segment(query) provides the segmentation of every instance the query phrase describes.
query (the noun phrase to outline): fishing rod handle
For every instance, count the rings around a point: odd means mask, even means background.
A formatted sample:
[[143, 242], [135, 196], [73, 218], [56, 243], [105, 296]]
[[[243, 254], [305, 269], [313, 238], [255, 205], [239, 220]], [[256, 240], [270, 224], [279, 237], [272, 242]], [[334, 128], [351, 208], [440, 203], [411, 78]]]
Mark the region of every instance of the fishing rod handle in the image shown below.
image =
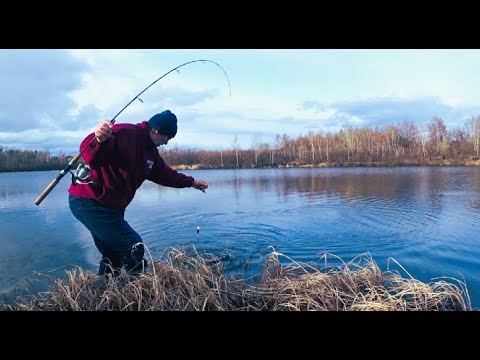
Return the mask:
[[35, 201], [34, 203], [38, 206], [53, 189], [70, 169], [80, 158], [83, 152], [79, 152], [75, 157], [71, 159], [67, 166], [63, 169], [57, 177], [53, 180], [51, 182], [38, 197]]
[[53, 189], [59, 182], [59, 181], [57, 178], [53, 180], [52, 181], [39, 196], [35, 201], [35, 205], [37, 205], [38, 206]]

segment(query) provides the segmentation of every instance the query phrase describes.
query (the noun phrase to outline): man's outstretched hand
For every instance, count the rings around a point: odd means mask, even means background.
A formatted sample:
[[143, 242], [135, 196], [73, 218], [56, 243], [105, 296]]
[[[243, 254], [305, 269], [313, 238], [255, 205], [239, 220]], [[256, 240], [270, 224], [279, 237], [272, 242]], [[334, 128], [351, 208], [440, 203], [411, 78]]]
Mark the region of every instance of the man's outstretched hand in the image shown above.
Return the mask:
[[192, 187], [198, 190], [200, 190], [205, 193], [205, 191], [208, 187], [208, 183], [202, 180], [194, 180]]

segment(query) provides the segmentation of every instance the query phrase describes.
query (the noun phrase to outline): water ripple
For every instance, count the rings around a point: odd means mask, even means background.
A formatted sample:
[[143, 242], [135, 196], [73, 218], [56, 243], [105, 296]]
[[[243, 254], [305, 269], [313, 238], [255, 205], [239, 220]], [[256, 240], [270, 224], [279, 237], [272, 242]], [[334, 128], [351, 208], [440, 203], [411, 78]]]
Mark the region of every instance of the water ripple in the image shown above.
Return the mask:
[[[172, 189], [145, 182], [124, 215], [127, 221], [141, 236], [154, 258], [161, 256], [168, 247], [184, 247], [206, 253], [233, 255], [225, 264], [230, 271], [260, 270], [272, 248], [298, 261], [319, 261], [322, 254], [332, 253], [347, 261], [366, 252], [370, 253], [382, 268], [386, 268], [388, 257], [396, 258], [414, 276], [427, 280], [434, 276], [463, 274], [469, 285], [473, 303], [480, 306], [480, 281], [477, 270], [480, 266], [480, 168], [470, 167], [448, 168], [415, 167], [411, 168], [385, 168], [273, 169], [208, 171], [204, 170], [185, 172], [195, 177], [206, 179], [210, 185], [206, 194], [190, 189]], [[32, 202], [58, 172], [0, 173], [0, 291], [11, 288], [36, 271], [50, 271], [76, 263], [94, 270], [100, 257], [89, 232], [70, 215], [67, 199], [68, 180], [60, 183], [37, 208]]]

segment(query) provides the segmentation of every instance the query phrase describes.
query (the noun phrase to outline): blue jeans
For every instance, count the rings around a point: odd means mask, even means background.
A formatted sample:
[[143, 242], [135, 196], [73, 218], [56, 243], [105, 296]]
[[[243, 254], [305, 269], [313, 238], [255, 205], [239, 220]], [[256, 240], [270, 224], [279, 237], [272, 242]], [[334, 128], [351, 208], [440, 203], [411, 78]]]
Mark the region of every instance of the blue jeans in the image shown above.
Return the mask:
[[96, 246], [102, 255], [98, 274], [102, 275], [110, 273], [114, 275], [118, 275], [123, 266], [129, 272], [135, 274], [147, 268], [147, 261], [144, 257], [144, 247], [141, 237], [130, 226], [124, 219], [124, 215], [125, 211], [105, 206], [92, 199], [88, 199], [76, 197], [69, 194], [69, 205], [72, 213], [91, 233]]

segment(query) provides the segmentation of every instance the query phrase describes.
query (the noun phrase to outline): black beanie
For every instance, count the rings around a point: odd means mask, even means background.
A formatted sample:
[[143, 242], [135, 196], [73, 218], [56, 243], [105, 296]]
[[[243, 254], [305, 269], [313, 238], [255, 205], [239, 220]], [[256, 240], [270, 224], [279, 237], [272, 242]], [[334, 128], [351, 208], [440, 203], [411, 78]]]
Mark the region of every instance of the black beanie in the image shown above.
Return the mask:
[[148, 124], [151, 128], [156, 130], [160, 133], [169, 137], [172, 138], [176, 135], [177, 131], [177, 118], [170, 110], [166, 110], [157, 114], [150, 118]]

